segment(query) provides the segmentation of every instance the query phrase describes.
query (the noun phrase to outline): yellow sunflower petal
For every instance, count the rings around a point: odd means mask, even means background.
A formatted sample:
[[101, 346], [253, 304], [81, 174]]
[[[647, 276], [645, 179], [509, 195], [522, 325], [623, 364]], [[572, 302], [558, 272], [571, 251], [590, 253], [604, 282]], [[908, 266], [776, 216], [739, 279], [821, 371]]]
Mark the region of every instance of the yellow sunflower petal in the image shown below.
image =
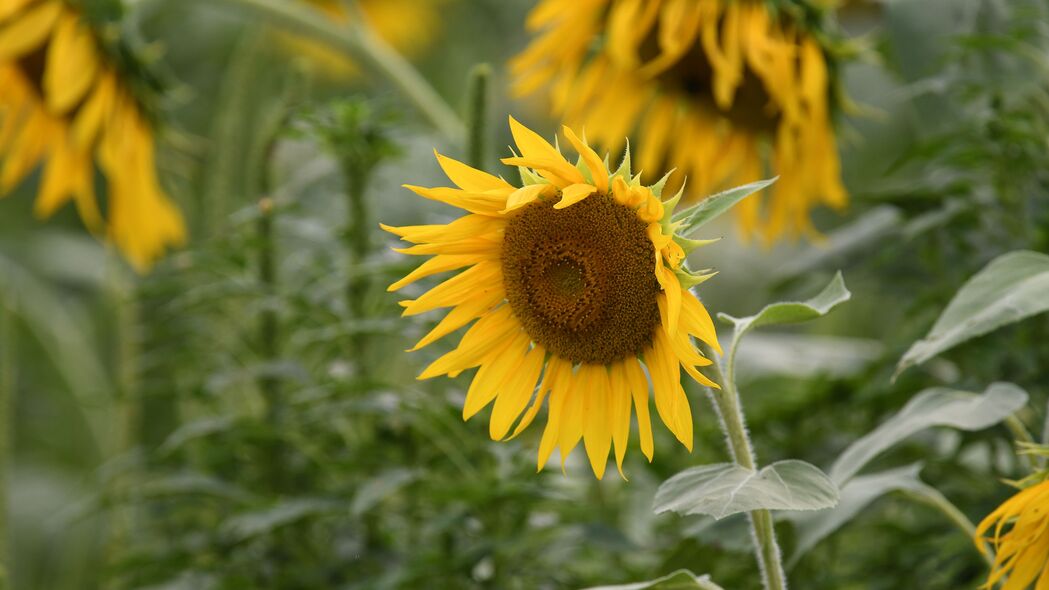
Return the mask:
[[544, 168], [561, 179], [570, 183], [584, 183], [582, 173], [567, 161], [559, 151], [539, 135], [518, 122], [513, 117], [509, 117], [511, 131], [517, 146], [521, 152], [522, 156], [527, 159], [545, 162]]
[[545, 358], [545, 350], [541, 347], [537, 346], [528, 352], [521, 366], [515, 371], [509, 374], [508, 379], [504, 384], [495, 401], [490, 422], [490, 435], [493, 440], [500, 440], [504, 438], [513, 423], [525, 409], [534, 391], [536, 383], [540, 376]]
[[80, 102], [92, 86], [99, 64], [95, 42], [90, 29], [81, 24], [79, 16], [68, 13], [61, 18], [56, 27], [51, 44], [48, 49], [43, 81], [44, 90], [49, 108], [55, 113], [64, 113]]
[[63, 0], [43, 0], [32, 6], [17, 18], [10, 20], [0, 28], [0, 61], [16, 59], [29, 53], [40, 47], [49, 37], [63, 11]]
[[593, 471], [598, 480], [603, 478], [612, 441], [612, 431], [610, 417], [611, 404], [607, 370], [605, 366], [584, 364], [580, 368], [580, 392], [583, 398], [584, 444]]
[[562, 197], [560, 201], [554, 205], [554, 209], [563, 209], [581, 201], [595, 193], [596, 190], [594, 186], [587, 184], [573, 184], [562, 189]]
[[604, 162], [598, 155], [585, 141], [580, 139], [568, 126], [563, 126], [563, 132], [572, 145], [575, 150], [579, 153], [591, 174], [596, 190], [601, 193], [607, 193], [609, 186], [609, 174]]
[[649, 407], [649, 384], [641, 367], [636, 359], [631, 358], [623, 361], [623, 368], [633, 400], [633, 404], [636, 411], [639, 430], [639, 436], [641, 449], [646, 458], [651, 462], [654, 454], [654, 446]]
[[502, 190], [513, 189], [512, 185], [500, 178], [476, 169], [456, 160], [439, 154], [435, 149], [434, 153], [442, 169], [451, 181], [464, 190], [472, 192], [483, 192], [491, 190]]

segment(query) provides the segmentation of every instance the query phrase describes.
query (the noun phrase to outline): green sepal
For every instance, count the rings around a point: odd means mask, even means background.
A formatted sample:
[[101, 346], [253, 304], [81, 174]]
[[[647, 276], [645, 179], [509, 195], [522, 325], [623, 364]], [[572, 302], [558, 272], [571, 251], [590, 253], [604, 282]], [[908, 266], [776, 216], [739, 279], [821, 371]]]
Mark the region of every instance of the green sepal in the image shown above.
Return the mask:
[[715, 243], [721, 240], [721, 237], [710, 239], [700, 240], [687, 238], [675, 233], [672, 237], [675, 242], [682, 248], [686, 255], [698, 248]]
[[682, 235], [688, 235], [727, 211], [743, 199], [758, 192], [771, 185], [778, 180], [778, 176], [770, 179], [755, 182], [727, 190], [705, 198], [695, 205], [676, 213], [670, 212], [666, 213], [672, 216], [674, 221], [680, 224], [679, 228]]
[[675, 172], [676, 168], [669, 171], [657, 182], [650, 187], [649, 187], [654, 196], [661, 199], [663, 189], [670, 176]]
[[664, 210], [664, 215], [660, 222], [662, 230], [665, 235], [675, 235], [677, 229], [680, 224], [674, 222], [674, 211], [677, 205], [680, 201], [683, 195], [685, 188], [684, 183], [675, 196], [663, 202]]
[[589, 168], [585, 163], [581, 155], [577, 159], [575, 166], [580, 172], [587, 183], [592, 185], [596, 184], [593, 178], [593, 176]]
[[629, 139], [627, 139], [625, 151], [619, 167], [610, 177], [610, 181], [617, 176], [623, 177], [628, 183], [631, 181], [631, 155]]

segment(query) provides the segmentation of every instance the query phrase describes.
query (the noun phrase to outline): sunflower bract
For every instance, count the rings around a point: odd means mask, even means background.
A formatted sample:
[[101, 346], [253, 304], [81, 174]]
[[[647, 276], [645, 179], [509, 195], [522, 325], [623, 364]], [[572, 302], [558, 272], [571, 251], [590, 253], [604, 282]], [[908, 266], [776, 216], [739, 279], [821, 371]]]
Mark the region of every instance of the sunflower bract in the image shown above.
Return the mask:
[[[72, 199], [85, 225], [93, 231], [104, 232], [138, 270], [146, 268], [169, 247], [182, 243], [185, 231], [181, 215], [156, 177], [153, 129], [122, 76], [123, 72], [104, 51], [87, 21], [75, 7], [62, 0], [6, 0], [0, 3], [0, 196], [7, 194], [39, 165], [44, 165], [35, 206], [36, 214], [46, 218]], [[96, 162], [107, 180], [105, 216], [95, 195], [94, 178]]]
[[832, 85], [827, 53], [815, 33], [777, 10], [774, 3], [755, 0], [544, 0], [531, 12], [526, 25], [538, 35], [511, 63], [515, 93], [525, 96], [546, 88], [553, 111], [571, 126], [587, 128], [593, 140], [611, 150], [618, 149], [625, 136], [635, 130], [640, 139], [637, 152], [641, 171], [658, 176], [672, 168], [684, 171], [690, 180], [689, 195], [696, 199], [733, 186], [779, 174], [780, 180], [765, 200], [752, 198], [737, 207], [737, 220], [744, 236], [762, 235], [768, 242], [782, 235], [814, 233], [809, 216], [811, 208], [821, 204], [839, 208], [847, 203], [831, 119]]
[[611, 450], [621, 474], [633, 417], [637, 416], [641, 451], [651, 461], [654, 449], [648, 399], [654, 398], [657, 415], [681, 443], [691, 450], [693, 433], [691, 408], [680, 381], [681, 368], [703, 385], [718, 387], [697, 369], [712, 362], [697, 351], [693, 337], [719, 350], [713, 322], [702, 304], [687, 287], [711, 276], [693, 274], [684, 266], [685, 250], [695, 243], [676, 236], [670, 219], [679, 196], [664, 202], [625, 168], [612, 174], [601, 157], [567, 126], [564, 137], [580, 154], [578, 165], [572, 165], [555, 146], [511, 118], [511, 129], [520, 155], [502, 161], [522, 168], [536, 182], [520, 187], [438, 154], [438, 162], [457, 188], [406, 187], [423, 197], [464, 209], [467, 214], [447, 224], [383, 228], [414, 245], [398, 250], [406, 254], [434, 256], [390, 288], [392, 292], [424, 277], [451, 271], [461, 271], [413, 300], [401, 301], [406, 316], [450, 307], [450, 312], [411, 350], [416, 350], [472, 323], [455, 349], [438, 358], [421, 373], [420, 379], [457, 374], [476, 368], [462, 410], [466, 420], [491, 404], [490, 435], [495, 441], [517, 436], [534, 421], [544, 403], [547, 407], [547, 420], [538, 451], [538, 467], [542, 468], [557, 448], [563, 461], [582, 440], [595, 475], [601, 479]]
[[1005, 502], [983, 520], [977, 528], [975, 535], [975, 542], [979, 548], [987, 541], [995, 549], [995, 560], [989, 577], [983, 588], [992, 588], [1004, 579], [1001, 590], [1024, 590], [1035, 582], [1034, 590], [1049, 590], [1049, 479], [1021, 491]]

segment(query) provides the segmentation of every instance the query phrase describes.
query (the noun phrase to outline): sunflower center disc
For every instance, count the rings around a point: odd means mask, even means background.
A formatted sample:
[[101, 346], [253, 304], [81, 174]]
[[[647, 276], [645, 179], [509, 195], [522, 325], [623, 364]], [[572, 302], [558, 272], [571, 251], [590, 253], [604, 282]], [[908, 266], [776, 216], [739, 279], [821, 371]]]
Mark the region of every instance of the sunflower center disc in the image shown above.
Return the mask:
[[[689, 51], [683, 55], [670, 67], [657, 76], [658, 83], [666, 89], [679, 92], [689, 100], [701, 104], [711, 112], [717, 113], [729, 120], [734, 127], [758, 134], [772, 134], [777, 129], [780, 118], [779, 109], [769, 108], [772, 102], [763, 82], [750, 67], [743, 67], [743, 76], [734, 92], [731, 106], [724, 110], [715, 102], [713, 84], [714, 70], [702, 44], [697, 40]], [[657, 35], [653, 32], [642, 41], [640, 52], [642, 60], [646, 62], [659, 56], [661, 52]]]
[[660, 288], [654, 274], [655, 253], [644, 224], [632, 209], [619, 204], [607, 195], [593, 195], [584, 200], [561, 210], [552, 208], [557, 199], [532, 202], [509, 221], [505, 233], [502, 256], [504, 286], [513, 312], [531, 338], [557, 356], [576, 363], [606, 364], [639, 353], [649, 344], [660, 319], [656, 298]]

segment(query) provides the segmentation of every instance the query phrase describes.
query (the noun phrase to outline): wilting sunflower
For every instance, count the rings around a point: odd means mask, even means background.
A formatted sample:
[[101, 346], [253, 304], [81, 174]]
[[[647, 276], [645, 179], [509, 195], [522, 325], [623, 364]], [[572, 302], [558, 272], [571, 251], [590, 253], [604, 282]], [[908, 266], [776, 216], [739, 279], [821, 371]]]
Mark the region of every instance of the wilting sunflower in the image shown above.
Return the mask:
[[699, 383], [717, 387], [696, 369], [711, 363], [694, 348], [693, 337], [719, 349], [714, 327], [708, 312], [688, 288], [713, 275], [692, 273], [684, 266], [685, 254], [702, 243], [676, 235], [671, 215], [679, 197], [661, 202], [662, 183], [646, 188], [630, 173], [629, 154], [614, 174], [596, 152], [566, 126], [563, 135], [580, 155], [580, 163], [572, 166], [555, 147], [511, 118], [511, 129], [521, 156], [502, 160], [522, 168], [523, 188], [438, 154], [441, 167], [459, 189], [406, 186], [419, 195], [466, 210], [468, 214], [447, 224], [382, 228], [416, 245], [399, 250], [406, 254], [435, 256], [389, 288], [392, 292], [424, 277], [458, 269], [466, 269], [417, 298], [400, 303], [409, 316], [448, 306], [452, 311], [411, 350], [419, 349], [475, 320], [454, 350], [436, 359], [418, 378], [456, 375], [477, 366], [462, 410], [466, 420], [494, 401], [489, 432], [495, 441], [518, 435], [528, 426], [548, 399], [548, 417], [537, 457], [541, 469], [557, 447], [563, 461], [582, 439], [595, 476], [602, 478], [611, 447], [620, 470], [627, 446], [632, 412], [636, 412], [642, 452], [651, 460], [653, 443], [649, 412], [650, 383], [659, 417], [682, 444], [691, 450], [693, 433], [691, 410], [679, 378], [681, 367]]
[[[37, 214], [45, 218], [72, 199], [88, 229], [105, 233], [138, 269], [145, 268], [167, 248], [184, 240], [184, 228], [181, 216], [160, 185], [155, 170], [153, 128], [124, 78], [125, 72], [109, 54], [82, 13], [74, 5], [61, 0], [0, 0], [0, 196], [7, 194], [40, 164], [43, 168], [35, 208]], [[95, 166], [96, 162], [107, 180], [104, 215], [95, 194]]]
[[815, 29], [823, 11], [805, 0], [543, 0], [528, 17], [527, 28], [540, 32], [531, 45], [511, 62], [515, 93], [523, 96], [548, 87], [553, 111], [570, 125], [591, 129], [591, 139], [615, 151], [625, 135], [637, 128], [639, 136], [637, 155], [642, 172], [658, 175], [672, 167], [687, 173], [691, 197], [705, 196], [728, 186], [751, 182], [776, 174], [781, 178], [766, 199], [749, 198], [736, 211], [743, 235], [760, 234], [770, 241], [778, 237], [812, 232], [809, 211], [819, 203], [841, 208], [848, 200], [840, 180], [840, 167], [831, 115], [836, 94], [828, 62], [830, 54]]
[[[397, 51], [407, 57], [415, 57], [431, 46], [441, 29], [440, 6], [447, 0], [359, 0], [357, 4], [364, 21], [376, 34]], [[356, 64], [343, 53], [333, 50], [322, 43], [298, 36], [280, 34], [281, 41], [289, 51], [303, 57], [327, 75], [340, 78], [352, 77], [359, 73]], [[351, 14], [343, 0], [301, 0], [306, 4], [317, 10], [336, 23], [344, 24], [350, 21]]]
[[[990, 543], [995, 550], [995, 562], [984, 588], [991, 588], [1008, 575], [1001, 590], [1023, 590], [1036, 581], [1035, 590], [1049, 590], [1049, 479], [1021, 491], [1005, 502], [981, 522], [975, 533], [976, 545], [982, 549], [984, 542]], [[990, 534], [992, 526], [995, 530]]]

